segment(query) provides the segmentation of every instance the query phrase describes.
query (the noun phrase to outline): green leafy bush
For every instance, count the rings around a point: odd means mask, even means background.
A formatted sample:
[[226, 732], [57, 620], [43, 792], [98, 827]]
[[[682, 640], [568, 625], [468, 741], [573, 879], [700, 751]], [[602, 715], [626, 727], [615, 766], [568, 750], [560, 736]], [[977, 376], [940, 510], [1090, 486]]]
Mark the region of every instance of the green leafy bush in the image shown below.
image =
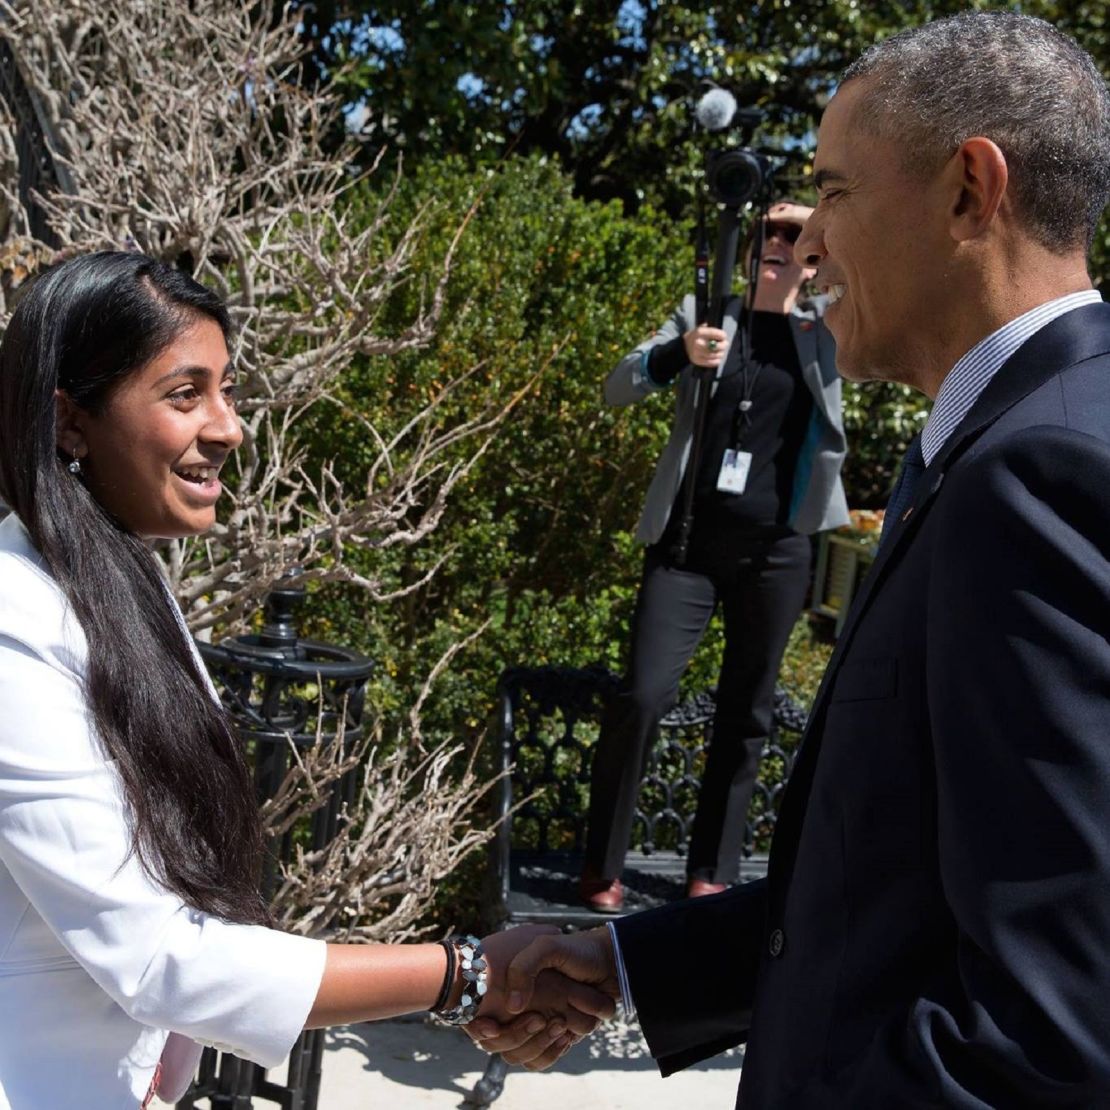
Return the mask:
[[[630, 218], [616, 206], [575, 199], [570, 181], [554, 164], [535, 157], [508, 160], [496, 171], [468, 171], [458, 161], [424, 162], [400, 183], [391, 210], [396, 228], [423, 212], [423, 227], [406, 285], [382, 309], [381, 327], [402, 326], [437, 277], [434, 268], [475, 199], [481, 200], [459, 244], [440, 330], [429, 348], [357, 363], [335, 393], [333, 408], [306, 426], [309, 471], [331, 460], [341, 481], [362, 481], [372, 450], [370, 424], [384, 437], [402, 425], [447, 382], [459, 383], [443, 405], [442, 418], [459, 422], [525, 391], [453, 498], [432, 541], [414, 548], [366, 550], [359, 557], [398, 588], [416, 585], [438, 561], [443, 563], [431, 581], [391, 603], [375, 604], [358, 588], [330, 585], [314, 593], [309, 632], [364, 650], [377, 661], [370, 703], [389, 720], [403, 721], [435, 659], [489, 621], [488, 629], [450, 663], [423, 709], [426, 736], [477, 740], [491, 719], [497, 675], [510, 664], [623, 667], [642, 556], [632, 536], [649, 478], [671, 425], [673, 396], [667, 392], [628, 409], [609, 409], [602, 400], [602, 382], [619, 357], [664, 320], [691, 281], [690, 232], [647, 209]], [[846, 415], [856, 454], [846, 471], [852, 505], [881, 505], [906, 442], [924, 418], [925, 406], [898, 386], [846, 387]], [[790, 640], [781, 675], [784, 685], [803, 704], [810, 703], [831, 649], [831, 623], [802, 616]], [[708, 634], [684, 681], [688, 692], [716, 684], [723, 643], [719, 622]], [[478, 858], [442, 894], [459, 920], [477, 918]], [[382, 194], [367, 187], [350, 218], [372, 220]], [[455, 462], [467, 458], [479, 441], [461, 441]]]
[[[477, 195], [482, 199], [459, 245], [443, 325], [431, 347], [384, 363], [369, 358], [355, 367], [336, 395], [335, 416], [311, 427], [312, 467], [334, 457], [340, 478], [355, 482], [367, 458], [367, 432], [354, 413], [382, 430], [397, 426], [444, 383], [472, 371], [444, 407], [446, 418], [460, 420], [531, 387], [496, 432], [481, 461], [454, 495], [433, 543], [407, 552], [367, 551], [376, 569], [387, 568], [398, 586], [418, 581], [441, 557], [446, 560], [431, 583], [394, 603], [371, 607], [355, 588], [330, 588], [317, 595], [318, 631], [367, 650], [379, 660], [378, 695], [386, 707], [403, 708], [437, 655], [489, 617], [491, 630], [450, 668], [429, 708], [426, 724], [443, 729], [476, 728], [484, 721], [500, 667], [519, 662], [603, 663], [619, 669], [640, 560], [630, 536], [648, 478], [669, 426], [670, 398], [630, 410], [608, 409], [600, 390], [609, 368], [667, 313], [689, 278], [688, 230], [668, 225], [649, 212], [629, 220], [617, 206], [576, 201], [566, 176], [539, 158], [509, 161], [496, 173], [464, 171], [458, 162], [426, 163], [402, 183], [392, 209], [398, 227], [431, 201], [412, 273], [428, 273]], [[415, 279], [384, 310], [384, 324], [403, 320], [425, 288]], [[377, 198], [368, 190], [363, 199], [365, 218], [372, 218]], [[460, 460], [477, 445], [466, 440], [459, 445]]]
[[[316, 463], [335, 458], [340, 478], [359, 481], [369, 448], [365, 420], [384, 432], [399, 425], [445, 383], [471, 372], [444, 407], [448, 419], [461, 419], [530, 387], [495, 434], [481, 461], [452, 499], [433, 543], [406, 552], [367, 551], [377, 571], [387, 567], [398, 587], [417, 582], [441, 557], [446, 560], [430, 584], [393, 603], [372, 607], [358, 590], [332, 587], [318, 595], [318, 630], [368, 651], [379, 660], [379, 704], [402, 709], [437, 655], [489, 618], [491, 630], [452, 665], [429, 708], [428, 725], [454, 731], [481, 727], [498, 671], [510, 663], [602, 664], [621, 670], [641, 558], [631, 535], [652, 470], [670, 426], [673, 398], [667, 393], [626, 409], [607, 408], [601, 397], [602, 381], [620, 356], [665, 318], [690, 282], [689, 228], [674, 225], [649, 210], [628, 218], [616, 206], [576, 200], [568, 177], [547, 160], [511, 158], [495, 171], [468, 171], [458, 161], [424, 162], [400, 186], [392, 208], [397, 227], [424, 210], [424, 230], [411, 267], [415, 276], [383, 310], [385, 324], [407, 320], [462, 218], [477, 197], [481, 200], [458, 248], [442, 328], [430, 348], [388, 361], [367, 359], [355, 367], [337, 393], [334, 419], [317, 419], [310, 436]], [[852, 504], [881, 504], [906, 442], [922, 421], [925, 407], [898, 386], [848, 387], [845, 408], [858, 458], [849, 463]], [[720, 635], [710, 636], [688, 680], [691, 688], [715, 681]], [[354, 217], [372, 219], [379, 197], [368, 187]], [[476, 445], [460, 443], [460, 459]]]

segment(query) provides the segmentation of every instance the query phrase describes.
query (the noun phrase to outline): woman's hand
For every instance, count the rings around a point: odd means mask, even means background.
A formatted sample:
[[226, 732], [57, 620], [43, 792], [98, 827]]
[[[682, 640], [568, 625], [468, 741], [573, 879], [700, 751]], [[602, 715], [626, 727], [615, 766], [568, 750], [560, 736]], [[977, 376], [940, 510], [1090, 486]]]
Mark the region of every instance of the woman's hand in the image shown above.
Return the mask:
[[773, 223], [787, 223], [796, 225], [799, 229], [803, 228], [806, 222], [814, 210], [808, 206], [789, 202], [782, 201], [772, 204], [768, 210], [767, 219]]
[[715, 369], [720, 365], [727, 351], [728, 341], [726, 334], [722, 329], [700, 324], [684, 334], [683, 339], [688, 360], [692, 365]]

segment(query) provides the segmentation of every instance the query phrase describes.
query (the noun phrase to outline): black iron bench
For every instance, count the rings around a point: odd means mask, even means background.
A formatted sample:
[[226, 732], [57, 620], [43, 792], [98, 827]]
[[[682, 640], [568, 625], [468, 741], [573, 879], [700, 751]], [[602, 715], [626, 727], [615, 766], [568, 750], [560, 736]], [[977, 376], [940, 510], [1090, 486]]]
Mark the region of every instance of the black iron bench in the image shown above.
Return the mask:
[[[492, 855], [503, 924], [546, 923], [568, 928], [593, 927], [606, 920], [579, 903], [577, 889], [585, 844], [591, 762], [602, 711], [617, 689], [619, 678], [602, 666], [580, 669], [543, 667], [506, 669], [499, 680], [497, 732], [503, 777], [498, 798], [499, 831]], [[622, 876], [627, 913], [685, 896], [685, 859], [715, 707], [713, 692], [703, 692], [679, 704], [662, 719], [641, 784], [632, 839]], [[773, 731], [766, 745], [746, 826], [741, 881], [763, 875], [778, 803], [805, 720], [805, 712], [783, 690], [776, 690]], [[500, 1057], [493, 1057], [469, 1101], [487, 1106], [501, 1094], [507, 1067]]]

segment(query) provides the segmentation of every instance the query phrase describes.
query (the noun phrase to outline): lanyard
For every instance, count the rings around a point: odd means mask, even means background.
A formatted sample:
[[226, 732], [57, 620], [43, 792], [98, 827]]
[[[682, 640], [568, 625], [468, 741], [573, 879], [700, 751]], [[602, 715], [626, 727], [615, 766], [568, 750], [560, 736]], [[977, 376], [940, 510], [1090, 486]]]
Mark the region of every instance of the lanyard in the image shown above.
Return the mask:
[[730, 447], [734, 450], [738, 449], [744, 433], [750, 428], [754, 392], [762, 367], [762, 363], [755, 363], [752, 356], [752, 339], [755, 310], [754, 305], [759, 278], [759, 263], [763, 252], [766, 211], [766, 201], [756, 215], [756, 224], [749, 259], [749, 272], [742, 320], [738, 321], [740, 348], [741, 397], [733, 421]]
[[750, 428], [752, 422], [751, 415], [754, 392], [764, 364], [752, 359], [752, 327], [755, 313], [745, 306], [742, 320], [738, 322], [738, 338], [740, 342], [740, 366], [736, 372], [740, 377], [740, 398], [733, 417], [729, 446], [735, 450], [739, 448], [745, 432]]

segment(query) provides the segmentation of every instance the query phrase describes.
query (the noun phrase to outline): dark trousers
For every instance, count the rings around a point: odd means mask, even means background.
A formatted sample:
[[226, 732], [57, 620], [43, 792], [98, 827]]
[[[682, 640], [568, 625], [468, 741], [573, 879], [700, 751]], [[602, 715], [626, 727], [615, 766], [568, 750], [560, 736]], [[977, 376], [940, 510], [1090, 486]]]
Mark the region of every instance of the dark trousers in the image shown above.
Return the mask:
[[771, 726], [775, 681], [789, 635], [802, 607], [809, 579], [811, 548], [809, 537], [792, 533], [780, 538], [694, 544], [684, 568], [675, 567], [663, 542], [648, 549], [633, 623], [630, 668], [604, 716], [593, 762], [585, 871], [599, 878], [619, 877], [632, 828], [639, 785], [660, 717], [676, 702], [680, 679], [719, 603], [725, 621], [725, 648], [717, 690], [716, 713], [687, 861], [688, 876], [726, 884], [737, 881], [748, 806], [752, 796], [760, 755]]

